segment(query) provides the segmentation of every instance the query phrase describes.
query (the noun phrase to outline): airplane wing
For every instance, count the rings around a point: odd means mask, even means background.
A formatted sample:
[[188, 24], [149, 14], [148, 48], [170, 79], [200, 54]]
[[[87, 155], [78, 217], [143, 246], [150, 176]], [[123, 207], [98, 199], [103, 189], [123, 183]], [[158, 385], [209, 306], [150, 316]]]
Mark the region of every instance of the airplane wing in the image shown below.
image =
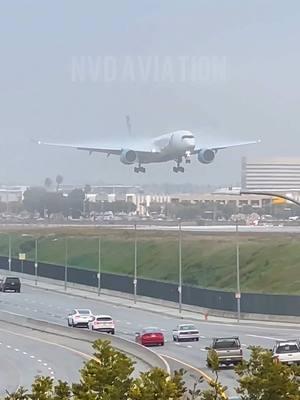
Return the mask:
[[197, 145], [192, 153], [195, 154], [199, 153], [200, 151], [204, 149], [208, 149], [216, 151], [224, 149], [229, 148], [247, 145], [260, 143], [261, 141], [262, 140], [257, 140], [255, 141], [250, 141], [240, 142], [228, 144], [213, 144], [206, 146], [208, 145], [202, 145], [201, 147]]
[[40, 141], [35, 142], [40, 145], [54, 146], [61, 147], [72, 148], [74, 149], [88, 151], [91, 155], [91, 153], [96, 152], [103, 153], [109, 155], [113, 154], [114, 155], [120, 155], [124, 148], [132, 150], [138, 153], [151, 153], [156, 152], [150, 147], [148, 143], [142, 146], [137, 147], [134, 143], [134, 145], [129, 144], [123, 147], [116, 144], [109, 144], [101, 146], [92, 144], [83, 145], [81, 144], [74, 144], [54, 143], [44, 142]]

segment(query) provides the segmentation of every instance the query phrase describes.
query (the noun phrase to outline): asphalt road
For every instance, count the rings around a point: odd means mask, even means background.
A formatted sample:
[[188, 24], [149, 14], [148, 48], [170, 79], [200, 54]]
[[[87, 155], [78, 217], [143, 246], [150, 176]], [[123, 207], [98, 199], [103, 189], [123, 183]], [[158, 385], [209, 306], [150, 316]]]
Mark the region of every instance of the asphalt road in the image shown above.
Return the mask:
[[76, 351], [68, 350], [57, 345], [47, 334], [39, 335], [41, 337], [33, 336], [30, 329], [23, 328], [17, 329], [10, 324], [1, 323], [0, 334], [0, 349], [1, 353], [0, 374], [0, 396], [4, 395], [8, 392], [12, 392], [16, 391], [18, 387], [22, 386], [28, 389], [36, 376], [40, 375], [53, 377], [54, 379], [58, 379], [75, 382], [78, 381], [79, 375], [78, 371], [86, 358], [77, 353]]
[[[95, 227], [93, 228], [116, 229], [134, 229], [134, 220], [131, 224], [86, 224], [82, 223], [58, 224], [51, 223], [49, 224], [45, 223], [41, 224], [21, 224], [23, 223], [15, 224], [16, 223], [8, 224], [2, 224], [3, 229], [6, 228], [23, 228], [28, 230], [33, 229], [63, 228], [68, 228], [76, 227], [81, 229]], [[251, 233], [300, 233], [300, 225], [296, 226], [274, 226], [271, 224], [266, 223], [265, 225], [255, 226], [247, 226], [239, 225], [240, 232]], [[188, 232], [211, 233], [226, 233], [235, 232], [236, 229], [236, 225], [218, 225], [206, 226], [182, 225], [182, 230]], [[137, 230], [166, 231], [178, 231], [178, 225], [157, 225], [137, 224]]]
[[[232, 323], [227, 324], [214, 322], [196, 322], [195, 324], [199, 329], [201, 337], [199, 342], [173, 343], [171, 332], [177, 323], [190, 322], [164, 315], [128, 308], [121, 305], [114, 305], [98, 300], [79, 298], [71, 295], [56, 293], [23, 285], [23, 292], [19, 294], [5, 293], [0, 293], [0, 306], [2, 310], [34, 318], [41, 319], [66, 326], [66, 315], [74, 308], [82, 307], [89, 308], [95, 313], [103, 313], [112, 315], [116, 323], [116, 333], [125, 338], [134, 340], [135, 332], [146, 326], [157, 326], [165, 331], [166, 343], [164, 347], [156, 348], [157, 352], [187, 363], [192, 367], [200, 368], [207, 374], [211, 375], [205, 364], [206, 356], [205, 346], [209, 345], [213, 336], [239, 336], [244, 349], [245, 356], [249, 356], [248, 345], [260, 345], [270, 349], [276, 339], [293, 338], [299, 337], [299, 331], [291, 327], [284, 327], [257, 325], [239, 325]], [[236, 385], [234, 372], [230, 369], [223, 369], [220, 374], [221, 382], [229, 387], [228, 395], [235, 395], [234, 389]], [[57, 373], [63, 374], [66, 367], [64, 364], [62, 369], [57, 369], [54, 364], [55, 376], [61, 377]], [[179, 368], [177, 361], [168, 359], [174, 368]], [[195, 375], [191, 367], [188, 375]], [[187, 379], [190, 383], [195, 379], [188, 376]], [[58, 360], [66, 357], [58, 356]]]

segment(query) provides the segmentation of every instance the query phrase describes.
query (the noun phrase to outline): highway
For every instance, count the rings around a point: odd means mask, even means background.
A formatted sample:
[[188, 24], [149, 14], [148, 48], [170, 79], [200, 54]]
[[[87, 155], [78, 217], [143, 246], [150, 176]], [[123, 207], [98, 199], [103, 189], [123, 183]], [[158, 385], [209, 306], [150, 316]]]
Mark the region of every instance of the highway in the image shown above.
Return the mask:
[[22, 386], [29, 389], [36, 375], [49, 376], [58, 379], [75, 382], [78, 381], [79, 375], [78, 370], [82, 365], [86, 358], [77, 351], [59, 346], [48, 335], [44, 334], [39, 337], [32, 335], [31, 330], [21, 327], [17, 329], [8, 324], [1, 323], [0, 334], [0, 348], [2, 361], [0, 365], [0, 396], [4, 395], [8, 392], [12, 392], [16, 391], [18, 387]]
[[[157, 352], [168, 357], [171, 367], [178, 368], [178, 359], [196, 368], [200, 368], [205, 374], [212, 375], [205, 365], [206, 353], [205, 347], [209, 345], [213, 336], [239, 336], [243, 347], [245, 356], [249, 356], [248, 345], [260, 345], [270, 349], [276, 339], [293, 338], [299, 337], [298, 330], [292, 327], [286, 327], [268, 326], [252, 323], [248, 325], [231, 323], [200, 321], [195, 323], [199, 330], [201, 337], [199, 342], [173, 343], [171, 332], [177, 323], [188, 321], [166, 315], [130, 308], [119, 305], [107, 303], [100, 299], [79, 298], [73, 295], [48, 291], [39, 288], [23, 285], [23, 290], [21, 294], [7, 293], [1, 293], [0, 298], [1, 310], [51, 322], [66, 326], [66, 315], [74, 308], [82, 307], [89, 308], [95, 313], [103, 313], [112, 315], [116, 324], [116, 334], [128, 339], [134, 340], [135, 332], [146, 326], [157, 326], [165, 331], [166, 343], [164, 347], [156, 348]], [[234, 372], [230, 369], [223, 369], [220, 374], [221, 382], [230, 388], [228, 392], [232, 397], [235, 393], [233, 389], [236, 385]], [[62, 377], [64, 368], [59, 369], [61, 355], [56, 364], [52, 366], [56, 377]], [[41, 359], [49, 360], [46, 349], [42, 355], [35, 354]], [[71, 376], [66, 377], [72, 379], [77, 376], [73, 371]], [[18, 343], [14, 346], [22, 347]], [[192, 369], [190, 373], [196, 374]], [[50, 359], [55, 361], [55, 356]], [[187, 378], [190, 383], [191, 378]]]

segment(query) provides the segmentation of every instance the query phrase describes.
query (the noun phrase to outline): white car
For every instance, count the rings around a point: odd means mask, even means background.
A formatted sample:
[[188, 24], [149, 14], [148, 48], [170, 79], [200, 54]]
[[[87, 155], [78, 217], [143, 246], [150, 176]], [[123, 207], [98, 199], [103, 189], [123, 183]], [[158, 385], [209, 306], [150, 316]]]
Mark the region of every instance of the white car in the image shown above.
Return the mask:
[[68, 319], [68, 326], [77, 327], [81, 326], [88, 327], [88, 322], [92, 319], [93, 315], [90, 309], [74, 309], [68, 316], [67, 321]]
[[89, 329], [98, 331], [100, 332], [104, 332], [114, 334], [115, 332], [115, 324], [111, 316], [107, 315], [97, 315], [93, 316], [88, 325]]
[[173, 329], [173, 340], [179, 342], [185, 340], [194, 340], [199, 341], [199, 330], [192, 324], [180, 324], [175, 328], [177, 329]]
[[282, 363], [291, 364], [296, 364], [300, 365], [300, 344], [299, 340], [289, 340], [283, 341], [277, 341], [274, 347], [273, 352], [273, 358], [274, 360]]

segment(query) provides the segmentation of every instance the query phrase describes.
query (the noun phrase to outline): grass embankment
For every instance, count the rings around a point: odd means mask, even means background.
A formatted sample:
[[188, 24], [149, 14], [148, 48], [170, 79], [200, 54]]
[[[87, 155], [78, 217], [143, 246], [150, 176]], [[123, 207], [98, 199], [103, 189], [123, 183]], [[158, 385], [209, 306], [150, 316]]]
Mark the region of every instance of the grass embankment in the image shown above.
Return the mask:
[[[262, 234], [241, 234], [240, 239], [240, 263], [241, 285], [243, 291], [250, 291], [270, 293], [291, 293], [300, 294], [300, 235]], [[184, 283], [198, 286], [231, 290], [235, 290], [236, 274], [236, 263], [235, 236], [230, 234], [206, 235], [183, 233], [182, 249], [183, 263], [183, 279]], [[39, 236], [39, 246], [38, 256], [40, 261], [56, 264], [64, 264], [64, 235], [73, 236], [69, 240], [69, 265], [92, 270], [98, 270], [98, 239], [94, 237], [100, 233], [95, 229], [78, 230], [74, 228], [56, 230], [56, 232], [50, 231], [29, 232]], [[138, 231], [138, 277], [178, 282], [178, 235], [173, 232], [148, 232]], [[133, 275], [134, 249], [134, 231], [118, 230], [101, 230], [102, 244], [102, 271], [129, 275]], [[28, 259], [34, 259], [34, 239], [27, 237], [22, 237], [20, 232], [14, 232], [13, 237], [13, 253], [15, 257], [20, 252], [26, 252]], [[7, 237], [0, 235], [0, 252], [3, 256], [7, 254]]]

